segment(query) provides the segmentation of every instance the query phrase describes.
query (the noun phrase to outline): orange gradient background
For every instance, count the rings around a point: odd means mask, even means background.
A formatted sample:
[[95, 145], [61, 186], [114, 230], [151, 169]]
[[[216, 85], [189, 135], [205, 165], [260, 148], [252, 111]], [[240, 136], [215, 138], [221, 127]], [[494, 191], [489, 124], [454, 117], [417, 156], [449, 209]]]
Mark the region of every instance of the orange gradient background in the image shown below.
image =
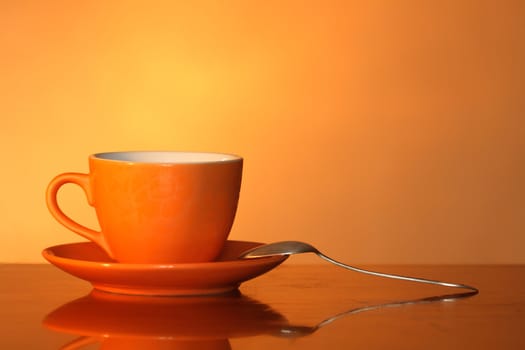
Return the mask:
[[[7, 1], [0, 3], [0, 143], [2, 150], [0, 181], [2, 228], [0, 232], [0, 262], [43, 262], [39, 252], [47, 246], [83, 240], [54, 221], [45, 208], [44, 191], [51, 177], [63, 171], [87, 172], [87, 155], [102, 151], [159, 149], [230, 152], [245, 157], [244, 176], [238, 213], [230, 238], [265, 242], [294, 239], [311, 242], [327, 254], [350, 263], [525, 263], [525, 1], [386, 1], [154, 1]], [[77, 220], [95, 227], [94, 214], [80, 189], [71, 186], [61, 191], [61, 206]]]

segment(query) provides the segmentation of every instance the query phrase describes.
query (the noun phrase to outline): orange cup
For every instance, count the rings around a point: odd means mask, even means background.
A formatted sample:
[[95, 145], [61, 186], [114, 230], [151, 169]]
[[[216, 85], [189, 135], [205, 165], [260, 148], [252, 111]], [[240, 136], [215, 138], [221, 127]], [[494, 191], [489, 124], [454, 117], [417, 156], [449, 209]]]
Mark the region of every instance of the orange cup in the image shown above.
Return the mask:
[[[158, 263], [189, 263], [213, 261], [221, 251], [227, 239], [236, 213], [241, 183], [243, 158], [233, 155], [216, 153], [147, 151], [143, 152], [120, 152], [100, 153], [89, 156], [89, 174], [75, 173], [64, 173], [57, 176], [49, 183], [46, 194], [46, 203], [53, 217], [68, 229], [96, 243], [118, 262], [147, 264]], [[67, 183], [77, 184], [84, 190], [89, 204], [95, 208], [101, 231], [90, 229], [74, 221], [61, 210], [57, 202], [57, 194], [60, 187]]]

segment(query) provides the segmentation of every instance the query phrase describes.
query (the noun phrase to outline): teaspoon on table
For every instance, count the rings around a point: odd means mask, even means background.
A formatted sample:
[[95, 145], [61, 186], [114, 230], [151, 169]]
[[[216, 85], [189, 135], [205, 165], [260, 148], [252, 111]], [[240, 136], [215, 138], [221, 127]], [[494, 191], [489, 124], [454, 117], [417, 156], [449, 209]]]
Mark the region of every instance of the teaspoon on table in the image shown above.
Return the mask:
[[242, 253], [239, 257], [244, 259], [265, 257], [279, 255], [291, 255], [305, 253], [313, 253], [325, 260], [340, 267], [361, 273], [382, 277], [409, 281], [443, 286], [448, 287], [472, 290], [476, 295], [479, 291], [477, 288], [467, 285], [420, 278], [372, 271], [351, 266], [337, 261], [321, 253], [318, 249], [307, 243], [296, 241], [282, 241], [263, 245], [253, 248]]

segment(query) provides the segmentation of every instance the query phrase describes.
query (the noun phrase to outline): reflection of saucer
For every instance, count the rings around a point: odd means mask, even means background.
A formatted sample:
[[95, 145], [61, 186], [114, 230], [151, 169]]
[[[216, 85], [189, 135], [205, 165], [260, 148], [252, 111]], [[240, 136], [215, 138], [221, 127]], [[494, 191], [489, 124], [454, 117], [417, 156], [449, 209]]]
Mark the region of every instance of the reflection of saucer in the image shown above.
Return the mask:
[[190, 340], [223, 339], [273, 333], [284, 327], [289, 326], [287, 320], [279, 313], [267, 305], [235, 292], [218, 296], [186, 297], [169, 298], [163, 297], [148, 297], [120, 295], [93, 290], [90, 294], [65, 304], [48, 314], [43, 321], [44, 326], [56, 331], [84, 336], [135, 339], [167, 339]]
[[94, 243], [88, 242], [59, 245], [45, 249], [42, 254], [49, 262], [68, 273], [90, 282], [97, 289], [114, 293], [146, 295], [202, 295], [223, 293], [237, 289], [240, 283], [258, 276], [274, 268], [285, 260], [286, 256], [276, 256], [258, 259], [236, 259], [240, 254], [246, 250], [261, 244], [261, 243], [242, 241], [228, 241], [216, 262], [173, 264], [124, 264], [115, 262]]
[[121, 295], [93, 290], [89, 295], [67, 303], [54, 310], [45, 317], [43, 324], [46, 328], [63, 333], [75, 334], [81, 336], [61, 349], [79, 349], [88, 344], [99, 344], [101, 349], [181, 349], [230, 350], [229, 338], [245, 337], [278, 332], [283, 327], [288, 327], [288, 322], [282, 315], [267, 305], [241, 295], [238, 291], [218, 296], [185, 297], [169, 298], [165, 297]]

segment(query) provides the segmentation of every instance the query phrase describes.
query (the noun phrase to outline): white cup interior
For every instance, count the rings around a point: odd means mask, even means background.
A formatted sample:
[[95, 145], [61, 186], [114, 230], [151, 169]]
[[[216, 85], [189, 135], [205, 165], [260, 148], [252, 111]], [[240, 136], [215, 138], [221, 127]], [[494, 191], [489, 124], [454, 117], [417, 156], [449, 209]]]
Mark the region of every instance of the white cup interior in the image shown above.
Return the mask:
[[131, 151], [129, 152], [108, 152], [95, 154], [94, 157], [101, 159], [126, 162], [141, 163], [152, 163], [175, 164], [201, 163], [222, 162], [242, 159], [237, 155], [217, 153], [197, 152], [185, 152], [163, 151]]

